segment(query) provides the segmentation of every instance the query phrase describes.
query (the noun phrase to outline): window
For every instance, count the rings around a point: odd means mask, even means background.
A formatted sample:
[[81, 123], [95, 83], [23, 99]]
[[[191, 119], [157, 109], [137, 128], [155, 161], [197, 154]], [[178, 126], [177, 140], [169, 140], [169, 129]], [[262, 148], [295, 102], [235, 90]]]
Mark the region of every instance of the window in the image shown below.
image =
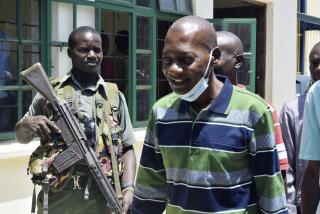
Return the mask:
[[138, 6], [149, 7], [151, 6], [151, 1], [149, 0], [136, 0], [136, 3]]
[[51, 35], [51, 67], [51, 76], [56, 77], [61, 77], [71, 69], [72, 65], [71, 61], [67, 54], [68, 43], [67, 43], [69, 35], [73, 29], [79, 26], [90, 26], [95, 28], [95, 8], [89, 4], [90, 5], [81, 5], [74, 3], [68, 3], [52, 1], [51, 4], [52, 24]]
[[51, 34], [51, 72], [51, 76], [56, 77], [62, 76], [71, 69], [72, 65], [70, 60], [67, 54], [67, 43], [69, 35], [73, 29], [73, 5], [69, 3], [55, 2], [51, 2], [52, 25]]
[[213, 19], [213, 25], [217, 31], [229, 31], [235, 34], [239, 37], [242, 42], [244, 50], [245, 62], [242, 68], [240, 69], [241, 71], [237, 73], [238, 83], [245, 85], [248, 90], [255, 92], [256, 64], [256, 20], [248, 18], [249, 19], [243, 18], [244, 19], [238, 18], [240, 19]]
[[152, 29], [151, 22], [151, 18], [147, 17], [137, 17], [137, 40], [136, 63], [136, 107], [136, 118], [137, 122], [145, 121], [148, 119], [149, 113], [151, 106], [151, 98], [152, 94], [151, 79], [152, 47], [152, 39], [151, 35]]
[[187, 14], [192, 14], [193, 12], [192, 5], [192, 1], [190, 0], [159, 0], [159, 7], [161, 11], [168, 12], [178, 13]]
[[309, 54], [314, 45], [319, 41], [320, 31], [320, 17], [317, 12], [319, 7], [320, 1], [299, 1], [299, 10], [297, 15], [298, 19], [298, 45], [300, 46], [300, 50], [298, 54], [298, 62], [299, 64], [297, 74], [310, 75], [309, 68]]
[[31, 87], [27, 86], [20, 76], [20, 72], [35, 63], [41, 61], [41, 54], [42, 44], [40, 20], [40, 12], [42, 0], [26, 0], [22, 1], [12, 0], [13, 1], [0, 0], [0, 138], [1, 140], [13, 138], [14, 134], [13, 132], [15, 124], [22, 115], [27, 111], [32, 99], [32, 92]]
[[119, 89], [125, 96], [128, 104], [130, 100], [129, 95], [129, 59], [129, 15], [126, 13], [109, 12], [111, 11], [102, 10], [101, 15], [101, 32], [103, 51], [104, 56], [101, 65], [101, 75], [106, 81], [113, 82], [117, 84]]
[[164, 21], [158, 20], [157, 23], [157, 99], [158, 99], [172, 92], [171, 88], [169, 84], [162, 71], [162, 52], [164, 45], [164, 40], [167, 32], [172, 23], [173, 22], [168, 21]]

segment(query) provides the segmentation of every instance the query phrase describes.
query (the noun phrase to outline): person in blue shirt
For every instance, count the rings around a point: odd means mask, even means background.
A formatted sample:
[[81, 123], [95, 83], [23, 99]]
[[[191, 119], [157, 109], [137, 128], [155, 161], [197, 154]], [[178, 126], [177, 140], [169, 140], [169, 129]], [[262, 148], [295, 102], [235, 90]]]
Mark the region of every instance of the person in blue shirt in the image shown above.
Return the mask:
[[[320, 135], [320, 81], [316, 81], [310, 88], [306, 96], [305, 104], [304, 109], [303, 124], [300, 151], [299, 155], [300, 159], [307, 160], [309, 161], [302, 179], [301, 188], [301, 207], [302, 213], [315, 213], [319, 202], [320, 196], [319, 180], [320, 160], [320, 141], [319, 143]], [[310, 71], [313, 81], [320, 79], [320, 42], [315, 45], [311, 51], [309, 56], [310, 66]]]

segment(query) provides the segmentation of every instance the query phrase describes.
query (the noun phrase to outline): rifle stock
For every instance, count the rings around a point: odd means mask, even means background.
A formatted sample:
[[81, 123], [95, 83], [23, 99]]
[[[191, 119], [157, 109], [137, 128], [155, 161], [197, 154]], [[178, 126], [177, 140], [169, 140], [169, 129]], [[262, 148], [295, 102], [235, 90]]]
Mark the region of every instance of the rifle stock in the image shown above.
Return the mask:
[[68, 148], [55, 157], [53, 164], [57, 171], [60, 172], [68, 168], [80, 160], [84, 159], [89, 169], [90, 176], [93, 177], [106, 201], [116, 214], [122, 214], [122, 208], [117, 196], [110, 182], [104, 173], [97, 158], [95, 151], [86, 143], [87, 139], [82, 129], [76, 120], [68, 104], [57, 97], [53, 88], [49, 81], [43, 68], [40, 63], [36, 63], [21, 73], [22, 77], [49, 101], [53, 108], [60, 116], [60, 118], [57, 124], [62, 132], [61, 134], [64, 141]]
[[57, 96], [56, 96], [53, 88], [49, 81], [41, 64], [40, 63], [36, 63], [29, 68], [21, 72], [21, 74], [23, 78], [26, 82], [32, 86], [50, 102], [55, 111], [59, 111], [57, 109], [57, 104], [58, 100]]

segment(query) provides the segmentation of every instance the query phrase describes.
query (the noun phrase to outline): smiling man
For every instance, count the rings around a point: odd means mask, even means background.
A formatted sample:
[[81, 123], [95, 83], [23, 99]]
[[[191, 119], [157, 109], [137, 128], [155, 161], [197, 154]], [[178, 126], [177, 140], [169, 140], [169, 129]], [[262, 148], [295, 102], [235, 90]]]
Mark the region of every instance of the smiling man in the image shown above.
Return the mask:
[[275, 145], [273, 122], [271, 112], [265, 102], [258, 96], [238, 87], [233, 87], [227, 78], [216, 77], [213, 71], [218, 62], [220, 55], [220, 51], [217, 45], [215, 30], [210, 23], [200, 17], [186, 16], [176, 21], [169, 29], [166, 36], [163, 52], [163, 72], [174, 92], [159, 100], [153, 107], [150, 116], [142, 154], [137, 177], [133, 203], [133, 213], [144, 213], [161, 214], [166, 208], [166, 213], [170, 214], [185, 213], [287, 213], [284, 188]]
[[[78, 121], [83, 128], [88, 140], [96, 151], [99, 160], [106, 175], [114, 185], [118, 195], [123, 195], [122, 200], [124, 213], [127, 213], [132, 202], [133, 194], [133, 187], [136, 168], [135, 154], [132, 145], [135, 141], [132, 127], [125, 99], [122, 93], [117, 90], [116, 85], [106, 84], [101, 76], [97, 73], [103, 56], [100, 33], [90, 27], [84, 26], [76, 29], [70, 34], [68, 42], [68, 55], [72, 61], [72, 70], [63, 77], [53, 80], [52, 84], [58, 97], [68, 102]], [[33, 176], [32, 181], [43, 186], [38, 198], [38, 213], [47, 212], [51, 214], [89, 214], [112, 213], [99, 190], [97, 185], [88, 174], [88, 167], [81, 161], [60, 174], [56, 174], [52, 162], [58, 151], [63, 150], [63, 146], [58, 148], [52, 141], [53, 133], [63, 132], [52, 121], [56, 120], [58, 116], [53, 111], [47, 100], [38, 93], [25, 116], [16, 124], [16, 137], [22, 143], [28, 143], [36, 136], [40, 137], [41, 145], [35, 150], [30, 159], [29, 170]], [[109, 149], [112, 144], [115, 148], [116, 161], [112, 158]], [[45, 181], [47, 177], [51, 186], [48, 193]], [[121, 170], [117, 174], [114, 169], [121, 165]], [[110, 132], [112, 127], [115, 131], [111, 137]], [[48, 172], [44, 169], [49, 167]], [[120, 174], [120, 178], [115, 176]]]

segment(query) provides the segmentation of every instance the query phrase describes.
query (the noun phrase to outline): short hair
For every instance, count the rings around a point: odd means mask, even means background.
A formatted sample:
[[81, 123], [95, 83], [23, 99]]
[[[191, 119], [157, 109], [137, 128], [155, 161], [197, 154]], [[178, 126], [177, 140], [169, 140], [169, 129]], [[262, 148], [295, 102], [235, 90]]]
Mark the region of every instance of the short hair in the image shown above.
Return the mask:
[[221, 47], [227, 44], [232, 45], [233, 47], [234, 54], [243, 54], [244, 50], [243, 49], [243, 45], [241, 39], [235, 34], [231, 32], [227, 31], [218, 31], [216, 32], [217, 38], [217, 42], [220, 49], [224, 49]]
[[76, 39], [75, 39], [77, 34], [80, 33], [90, 32], [96, 34], [100, 36], [100, 33], [96, 30], [93, 28], [89, 26], [82, 26], [78, 27], [71, 32], [68, 39], [68, 47], [70, 48], [74, 48], [74, 47], [76, 43]]
[[[183, 27], [185, 23], [191, 23], [189, 24], [198, 26], [198, 32], [200, 31], [204, 31], [207, 33], [200, 36], [202, 36], [200, 43], [202, 46], [210, 51], [215, 47], [217, 46], [217, 39], [216, 32], [212, 24], [205, 19], [201, 17], [197, 16], [193, 16], [189, 15], [191, 16], [185, 16], [175, 21], [170, 27], [167, 32], [167, 36], [170, 32], [179, 31], [183, 32], [184, 31]], [[200, 35], [196, 33], [196, 30], [192, 30], [193, 35]]]
[[310, 52], [312, 52], [314, 49], [319, 48], [320, 48], [320, 42], [317, 42], [312, 48]]

